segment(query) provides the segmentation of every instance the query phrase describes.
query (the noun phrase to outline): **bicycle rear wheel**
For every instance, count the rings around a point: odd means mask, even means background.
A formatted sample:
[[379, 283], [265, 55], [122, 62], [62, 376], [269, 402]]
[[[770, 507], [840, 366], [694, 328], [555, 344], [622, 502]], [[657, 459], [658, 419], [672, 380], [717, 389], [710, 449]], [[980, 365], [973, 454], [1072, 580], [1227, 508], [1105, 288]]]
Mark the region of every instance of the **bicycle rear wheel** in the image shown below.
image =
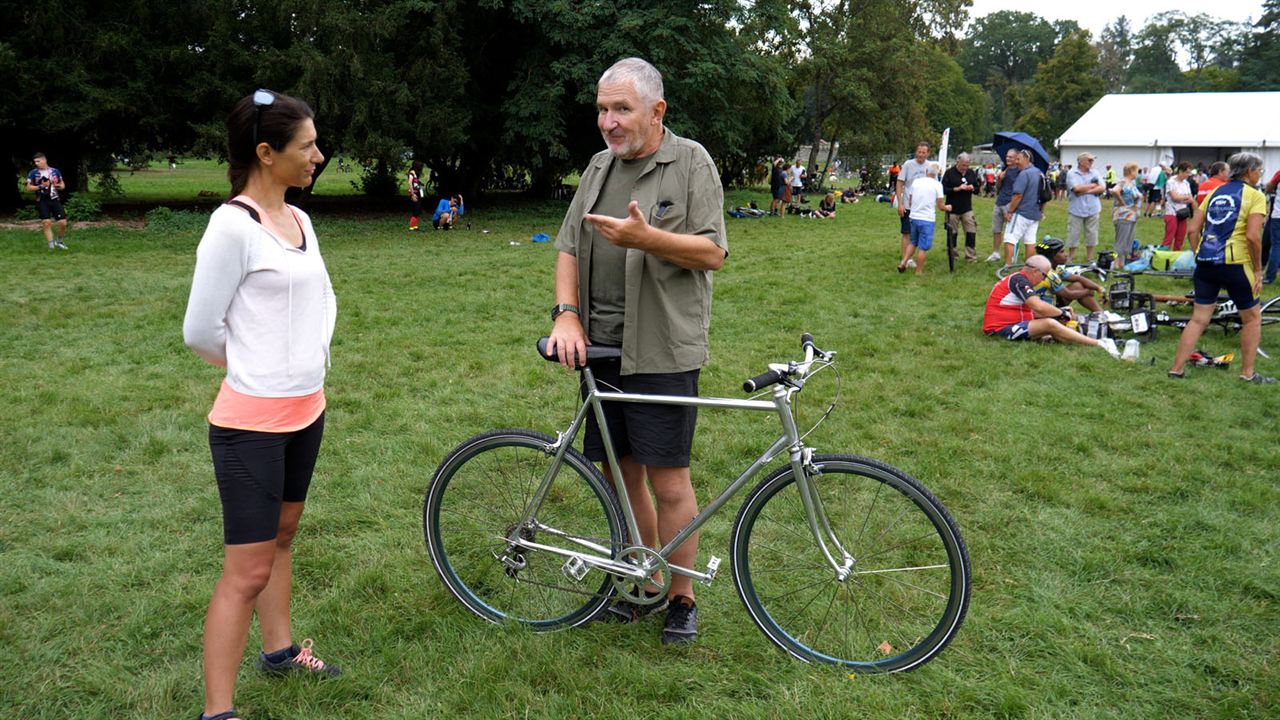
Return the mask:
[[855, 560], [851, 574], [842, 582], [815, 542], [790, 465], [774, 472], [754, 489], [739, 512], [731, 535], [735, 587], [753, 620], [773, 643], [800, 660], [838, 664], [863, 672], [895, 672], [913, 669], [935, 657], [953, 638], [966, 615], [970, 592], [970, 565], [964, 541], [944, 507], [926, 488], [906, 474], [881, 462], [850, 455], [826, 455], [814, 457], [812, 483], [839, 542]]
[[491, 622], [516, 621], [543, 632], [585, 623], [608, 600], [612, 587], [609, 575], [592, 568], [578, 581], [565, 572], [567, 556], [519, 545], [522, 540], [579, 552], [591, 552], [575, 539], [610, 548], [611, 553], [625, 544], [626, 531], [615, 495], [594, 465], [571, 447], [532, 522], [520, 527], [526, 508], [552, 462], [554, 438], [532, 431], [507, 429], [478, 435], [462, 443], [438, 466], [426, 494], [424, 505], [424, 533], [430, 558], [448, 590], [471, 611]]

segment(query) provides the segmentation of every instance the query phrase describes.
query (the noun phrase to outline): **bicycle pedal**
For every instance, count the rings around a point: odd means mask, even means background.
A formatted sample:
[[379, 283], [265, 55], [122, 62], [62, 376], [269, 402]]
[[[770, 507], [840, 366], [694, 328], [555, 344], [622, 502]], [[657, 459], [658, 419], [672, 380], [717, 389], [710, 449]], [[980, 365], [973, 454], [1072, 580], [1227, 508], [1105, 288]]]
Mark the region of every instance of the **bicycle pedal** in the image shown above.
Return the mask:
[[702, 581], [704, 585], [710, 586], [716, 575], [721, 563], [721, 558], [712, 555], [708, 562], [706, 574], [706, 579]]
[[562, 573], [567, 577], [577, 582], [581, 582], [588, 572], [590, 568], [580, 557], [572, 557], [562, 567]]

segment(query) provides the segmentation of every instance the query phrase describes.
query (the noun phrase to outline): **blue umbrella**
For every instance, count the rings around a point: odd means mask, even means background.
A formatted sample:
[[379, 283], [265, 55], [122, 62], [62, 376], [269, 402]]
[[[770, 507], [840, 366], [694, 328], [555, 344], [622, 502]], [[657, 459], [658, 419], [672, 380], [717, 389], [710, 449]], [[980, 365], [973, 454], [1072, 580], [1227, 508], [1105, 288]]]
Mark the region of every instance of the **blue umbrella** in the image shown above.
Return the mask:
[[1002, 159], [1006, 156], [1009, 149], [1021, 150], [1025, 149], [1031, 152], [1033, 164], [1043, 172], [1047, 172], [1051, 161], [1048, 154], [1034, 137], [1022, 132], [997, 132], [993, 134], [992, 148]]

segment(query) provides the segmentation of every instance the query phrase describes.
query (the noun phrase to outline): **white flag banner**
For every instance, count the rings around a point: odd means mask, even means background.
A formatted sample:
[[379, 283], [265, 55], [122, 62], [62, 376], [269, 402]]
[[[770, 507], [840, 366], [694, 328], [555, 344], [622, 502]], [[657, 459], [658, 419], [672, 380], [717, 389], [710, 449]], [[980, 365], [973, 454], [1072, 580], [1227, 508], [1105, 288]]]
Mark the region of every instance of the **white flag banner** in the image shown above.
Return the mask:
[[939, 164], [942, 171], [947, 170], [947, 160], [949, 141], [950, 128], [946, 128], [942, 134], [939, 152]]

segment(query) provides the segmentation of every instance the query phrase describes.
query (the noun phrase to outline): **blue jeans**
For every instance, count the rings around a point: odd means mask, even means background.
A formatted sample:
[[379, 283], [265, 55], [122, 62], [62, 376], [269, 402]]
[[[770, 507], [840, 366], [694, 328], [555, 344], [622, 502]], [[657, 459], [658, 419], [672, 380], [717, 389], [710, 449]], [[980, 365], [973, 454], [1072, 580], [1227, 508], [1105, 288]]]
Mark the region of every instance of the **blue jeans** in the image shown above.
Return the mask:
[[1264, 275], [1264, 282], [1270, 283], [1275, 281], [1277, 274], [1277, 270], [1280, 269], [1280, 218], [1272, 217], [1268, 220], [1267, 228], [1269, 232], [1271, 243], [1269, 258], [1267, 260]]

